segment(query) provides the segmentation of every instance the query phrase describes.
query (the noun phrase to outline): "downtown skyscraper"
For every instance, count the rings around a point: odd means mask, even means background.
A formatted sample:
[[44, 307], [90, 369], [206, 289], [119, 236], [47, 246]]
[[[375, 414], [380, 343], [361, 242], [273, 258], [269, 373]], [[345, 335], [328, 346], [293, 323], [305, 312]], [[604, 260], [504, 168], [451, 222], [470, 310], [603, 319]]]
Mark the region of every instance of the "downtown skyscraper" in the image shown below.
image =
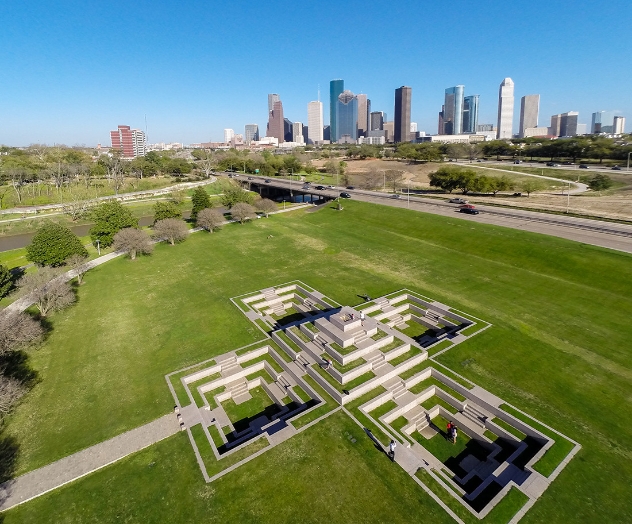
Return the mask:
[[330, 139], [332, 143], [336, 142], [339, 136], [336, 115], [336, 109], [338, 101], [338, 98], [344, 90], [344, 80], [340, 79], [330, 80]]
[[346, 143], [357, 140], [358, 103], [357, 97], [351, 91], [345, 90], [338, 97], [335, 108], [336, 131], [336, 135], [331, 135], [331, 141], [334, 142], [344, 141]]
[[307, 118], [308, 126], [308, 144], [314, 144], [323, 141], [323, 104], [319, 101], [312, 101], [308, 103], [307, 110], [308, 120]]
[[[268, 100], [269, 108], [272, 101], [272, 109], [269, 111], [266, 137], [276, 137], [279, 144], [283, 143], [285, 135], [284, 128], [283, 106], [277, 94], [272, 95], [268, 95]], [[271, 99], [271, 97], [277, 97], [275, 98]]]
[[411, 106], [412, 88], [407, 86], [402, 86], [395, 90], [395, 99], [394, 132], [394, 143], [409, 142], [411, 116]]
[[358, 133], [358, 137], [362, 136], [363, 137], [367, 136], [370, 129], [370, 124], [371, 102], [368, 98], [366, 94], [357, 94], [358, 106], [358, 120], [357, 125]]
[[450, 135], [463, 134], [463, 116], [464, 94], [464, 85], [458, 85], [445, 90], [445, 99], [443, 111], [443, 122], [444, 128], [443, 133]]
[[472, 95], [464, 98], [463, 109], [463, 134], [476, 134], [477, 132], [478, 123], [479, 103], [480, 95]]
[[521, 98], [521, 109], [520, 114], [519, 135], [520, 139], [525, 137], [525, 130], [531, 128], [537, 128], [538, 123], [540, 96], [536, 94], [534, 95], [526, 95]]
[[499, 90], [498, 115], [497, 136], [498, 139], [511, 139], [513, 134], [514, 92], [514, 83], [512, 79], [508, 77], [501, 82]]

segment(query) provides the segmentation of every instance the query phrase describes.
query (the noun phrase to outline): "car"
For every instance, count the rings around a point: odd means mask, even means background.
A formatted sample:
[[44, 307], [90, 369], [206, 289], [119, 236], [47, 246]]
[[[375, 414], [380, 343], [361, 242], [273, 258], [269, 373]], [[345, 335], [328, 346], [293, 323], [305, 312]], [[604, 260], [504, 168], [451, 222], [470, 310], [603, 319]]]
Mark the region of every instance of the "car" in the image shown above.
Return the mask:
[[559, 167], [559, 164], [554, 162], [548, 162], [547, 161], [546, 166], [553, 167]]
[[269, 179], [265, 179], [264, 181], [265, 183], [269, 183], [272, 181]]
[[326, 189], [325, 188], [325, 187], [321, 185], [317, 185], [319, 186], [315, 186], [315, 190], [321, 191]]
[[610, 169], [615, 170], [621, 170], [621, 167], [617, 165], [618, 166], [614, 166]]
[[347, 198], [345, 199], [351, 198], [351, 195], [349, 193], [345, 192], [341, 192], [340, 195], [341, 198]]
[[356, 188], [353, 186], [347, 186], [346, 189], [350, 190], [354, 190]]
[[565, 165], [575, 165], [574, 163], [569, 161], [566, 161], [561, 164]]
[[483, 162], [483, 160], [479, 159], [477, 159], [478, 164], [479, 163]]
[[462, 198], [453, 198], [449, 200], [449, 203], [463, 204], [467, 204], [468, 202], [468, 201]]
[[521, 192], [517, 192], [512, 194], [514, 195], [512, 196], [516, 197], [520, 197], [522, 196]]
[[248, 177], [248, 180], [253, 180], [253, 177]]
[[239, 174], [238, 173], [234, 173], [233, 176], [233, 177], [237, 178], [235, 177], [239, 177]]
[[463, 207], [459, 209], [459, 212], [469, 214], [475, 215], [479, 214], [479, 211], [477, 209], [470, 207]]
[[516, 164], [520, 164], [521, 162], [521, 160], [514, 160], [514, 162], [512, 163]]
[[311, 188], [310, 184], [304, 184], [302, 187], [302, 189], [311, 189]]
[[474, 209], [475, 207], [475, 206], [471, 204], [465, 204], [458, 207], [463, 208]]
[[335, 186], [331, 185], [329, 185], [328, 184], [327, 189], [336, 189]]
[[399, 194], [392, 194], [390, 198], [396, 199], [400, 199], [401, 197], [401, 195]]
[[589, 166], [585, 164], [580, 164], [579, 167], [581, 169], [589, 169]]

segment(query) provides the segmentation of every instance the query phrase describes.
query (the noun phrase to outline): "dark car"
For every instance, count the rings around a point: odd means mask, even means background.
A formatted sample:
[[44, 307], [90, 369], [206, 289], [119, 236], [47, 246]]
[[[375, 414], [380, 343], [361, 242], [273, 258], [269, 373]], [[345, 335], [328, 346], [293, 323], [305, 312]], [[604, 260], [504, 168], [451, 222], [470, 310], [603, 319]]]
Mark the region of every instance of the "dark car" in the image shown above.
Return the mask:
[[396, 199], [400, 199], [401, 197], [401, 195], [399, 194], [394, 194], [389, 198]]
[[563, 161], [563, 165], [575, 165], [574, 163], [569, 161], [565, 161], [564, 163]]
[[347, 186], [346, 189], [350, 190], [354, 190], [356, 188], [353, 186]]
[[512, 163], [516, 164], [520, 164], [521, 162], [521, 160], [514, 160], [514, 162]]
[[469, 207], [463, 207], [459, 209], [459, 212], [469, 214], [475, 215], [479, 214], [479, 211], [476, 209]]
[[610, 169], [615, 170], [621, 170], [621, 167], [619, 166], [614, 166]]
[[269, 183], [272, 181], [269, 179], [265, 179], [264, 181], [265, 183]]
[[321, 185], [317, 185], [319, 186], [315, 186], [315, 190], [319, 190], [320, 191], [325, 190], [325, 187]]
[[341, 198], [351, 198], [351, 195], [349, 193], [345, 192], [341, 192], [340, 195]]
[[585, 164], [580, 164], [579, 167], [581, 169], [589, 169], [589, 166]]
[[253, 180], [253, 177], [248, 177], [248, 180]]
[[553, 167], [559, 167], [559, 164], [554, 162], [548, 162], [547, 161], [546, 166]]

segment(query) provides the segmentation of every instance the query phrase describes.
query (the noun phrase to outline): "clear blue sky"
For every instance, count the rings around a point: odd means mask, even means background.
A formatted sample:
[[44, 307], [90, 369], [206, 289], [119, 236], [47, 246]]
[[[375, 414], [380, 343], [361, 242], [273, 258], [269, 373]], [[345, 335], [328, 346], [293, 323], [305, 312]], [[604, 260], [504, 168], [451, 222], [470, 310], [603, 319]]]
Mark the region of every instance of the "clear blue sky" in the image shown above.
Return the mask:
[[225, 126], [242, 133], [245, 123], [258, 123], [265, 133], [268, 93], [280, 93], [286, 117], [306, 123], [306, 103], [315, 98], [320, 83], [326, 124], [328, 120], [328, 88], [330, 79], [343, 78], [347, 89], [368, 94], [374, 110], [384, 110], [392, 119], [395, 87], [412, 86], [412, 118], [421, 129], [434, 134], [445, 88], [464, 83], [467, 94], [481, 94], [479, 124], [496, 122], [498, 84], [508, 75], [516, 84], [515, 127], [519, 116], [519, 98], [526, 94], [541, 93], [540, 125], [547, 125], [551, 114], [576, 110], [582, 123], [590, 123], [590, 112], [601, 110], [619, 110], [628, 119], [627, 130], [632, 127], [632, 5], [631, 1], [557, 0], [517, 2], [491, 0], [442, 2], [353, 0], [342, 2], [254, 2], [164, 1], [27, 0], [3, 3], [0, 19], [0, 144], [26, 145], [30, 143], [109, 144], [109, 130], [122, 123], [143, 129], [146, 114], [150, 142], [222, 140]]

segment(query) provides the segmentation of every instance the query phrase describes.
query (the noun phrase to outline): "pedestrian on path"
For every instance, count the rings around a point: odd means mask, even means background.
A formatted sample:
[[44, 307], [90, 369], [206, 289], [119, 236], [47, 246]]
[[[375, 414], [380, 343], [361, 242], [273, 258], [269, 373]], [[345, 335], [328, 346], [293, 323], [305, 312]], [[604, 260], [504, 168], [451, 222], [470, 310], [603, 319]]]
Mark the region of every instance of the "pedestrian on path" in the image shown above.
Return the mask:
[[393, 440], [390, 441], [388, 455], [392, 462], [393, 461], [394, 463], [395, 454], [396, 442]]
[[360, 314], [361, 325], [364, 325], [365, 315], [363, 311], [361, 311]]
[[450, 421], [447, 423], [446, 434], [446, 439], [450, 441], [452, 441], [452, 432], [454, 425], [452, 421]]
[[457, 438], [457, 427], [454, 425], [453, 424], [452, 431], [452, 443], [455, 444], [456, 444]]

